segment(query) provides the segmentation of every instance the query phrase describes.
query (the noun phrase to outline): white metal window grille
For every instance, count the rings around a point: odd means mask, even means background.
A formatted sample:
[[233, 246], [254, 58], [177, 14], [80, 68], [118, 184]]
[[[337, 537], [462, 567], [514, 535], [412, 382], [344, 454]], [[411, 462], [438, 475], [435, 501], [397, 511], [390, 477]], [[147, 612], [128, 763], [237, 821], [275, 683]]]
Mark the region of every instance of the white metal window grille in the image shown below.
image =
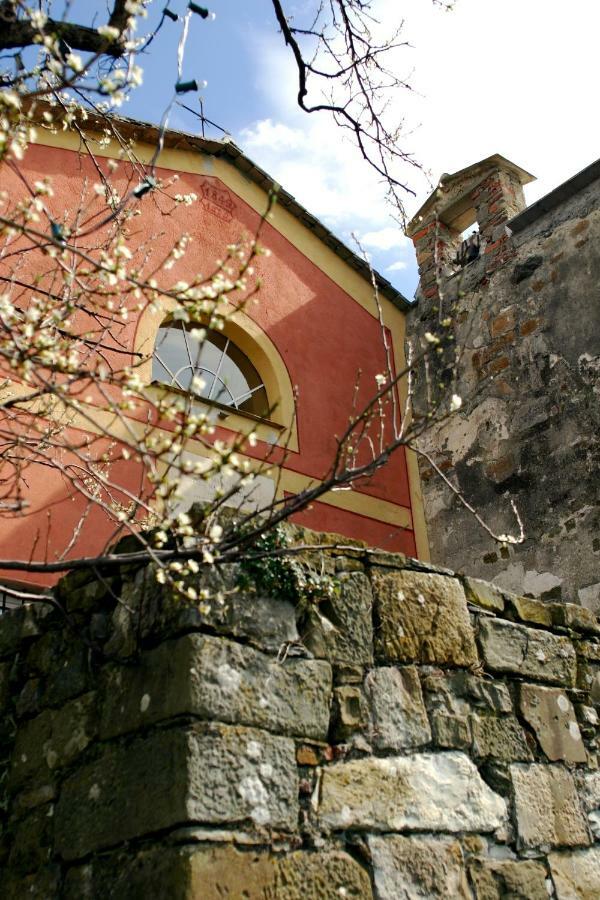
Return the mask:
[[[268, 399], [265, 387], [257, 371], [246, 355], [227, 337], [219, 332], [179, 321], [166, 324], [159, 328], [153, 358], [152, 379], [184, 392], [190, 393], [209, 401], [263, 418], [269, 415]], [[193, 334], [198, 329], [206, 334], [201, 341]]]

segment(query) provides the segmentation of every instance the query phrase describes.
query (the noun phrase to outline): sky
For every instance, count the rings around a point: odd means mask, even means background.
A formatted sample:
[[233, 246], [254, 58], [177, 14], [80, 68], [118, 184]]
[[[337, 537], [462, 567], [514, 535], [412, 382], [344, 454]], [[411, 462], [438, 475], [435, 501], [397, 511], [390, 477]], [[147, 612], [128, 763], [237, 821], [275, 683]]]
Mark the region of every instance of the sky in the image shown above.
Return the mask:
[[[392, 67], [411, 87], [392, 98], [390, 114], [403, 122], [400, 144], [420, 162], [424, 171], [408, 168], [401, 173], [415, 193], [404, 195], [409, 217], [424, 202], [442, 173], [455, 171], [494, 153], [501, 153], [538, 177], [525, 191], [529, 204], [600, 156], [598, 35], [600, 31], [600, 2], [594, 0], [457, 0], [450, 12], [428, 0], [372, 0], [383, 33], [391, 32], [402, 19], [402, 40], [408, 43], [394, 51]], [[269, 0], [202, 0], [216, 15], [214, 22], [192, 16], [183, 67], [183, 78], [208, 82], [202, 93], [205, 114], [223, 127], [243, 151], [354, 249], [353, 233], [369, 253], [375, 267], [410, 299], [418, 280], [413, 248], [392, 216], [383, 187], [356, 150], [325, 114], [303, 114], [295, 104], [297, 84], [293, 62], [278, 30]], [[173, 94], [180, 23], [167, 22], [143, 61], [145, 82], [122, 110], [124, 114], [158, 123]], [[199, 119], [179, 107], [173, 109], [170, 126], [198, 133]], [[97, 3], [77, 0], [72, 5], [73, 18], [87, 19]], [[286, 9], [300, 15], [313, 0], [287, 0]], [[151, 28], [166, 2], [152, 0], [147, 24]], [[169, 0], [171, 10], [184, 13], [186, 0]], [[182, 100], [198, 109], [198, 95], [186, 94]]]

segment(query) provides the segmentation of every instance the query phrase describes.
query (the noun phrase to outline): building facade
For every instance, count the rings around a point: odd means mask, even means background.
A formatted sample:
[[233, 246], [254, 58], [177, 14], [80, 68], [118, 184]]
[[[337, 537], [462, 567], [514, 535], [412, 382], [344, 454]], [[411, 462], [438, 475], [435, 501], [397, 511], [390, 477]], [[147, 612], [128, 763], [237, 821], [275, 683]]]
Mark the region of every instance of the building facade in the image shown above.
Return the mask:
[[[386, 369], [385, 341], [390, 345], [394, 372], [404, 367], [404, 324], [408, 303], [388, 282], [377, 276], [379, 300], [375, 298], [369, 268], [283, 190], [266, 221], [260, 226], [274, 183], [230, 142], [208, 140], [167, 131], [153, 175], [165, 185], [177, 177], [177, 193], [198, 198], [191, 206], [169, 204], [159, 190], [140, 199], [131, 226], [140, 251], [163, 259], [184, 231], [190, 236], [191, 249], [168, 274], [189, 283], [198, 271], [210, 272], [227, 247], [261, 227], [260, 242], [270, 253], [255, 262], [261, 289], [242, 307], [231, 311], [223, 333], [210, 333], [203, 367], [212, 385], [203, 398], [215, 414], [216, 438], [226, 441], [253, 426], [258, 442], [246, 451], [252, 465], [270, 455], [279, 469], [277, 478], [261, 475], [257, 480], [258, 504], [300, 491], [324, 478], [353, 408], [377, 392], [377, 375]], [[5, 167], [2, 186], [13, 198], [27, 194], [27, 186], [48, 178], [54, 194], [45, 201], [52, 220], [68, 222], [83, 194], [104, 172], [122, 197], [142, 179], [162, 137], [156, 128], [120, 119], [116, 124], [121, 141], [94, 133], [94, 122], [86, 125], [89, 147], [84, 147], [76, 130], [40, 129], [20, 166], [21, 178]], [[297, 521], [318, 530], [337, 532], [382, 548], [428, 557], [416, 461], [401, 448], [383, 470], [349, 490], [331, 492], [296, 517]], [[53, 559], [68, 546], [68, 558], [98, 553], [114, 536], [114, 527], [94, 508], [80, 527], [82, 506], [64, 478], [35, 463], [28, 468], [26, 512], [4, 520], [0, 546], [0, 558]], [[165, 303], [158, 309], [131, 310], [119, 333], [119, 352], [115, 344], [106, 352], [116, 365], [130, 352], [132, 361], [147, 359], [138, 371], [145, 384], [171, 384], [174, 395], [188, 390], [194, 371], [188, 347], [191, 327], [177, 321], [173, 304]], [[106, 411], [84, 400], [83, 416], [64, 424], [84, 442], [97, 426], [111, 433]], [[123, 460], [111, 475], [132, 492], [140, 477], [133, 462]], [[190, 477], [183, 490], [188, 503], [207, 498], [207, 488]], [[3, 400], [28, 393], [25, 386], [10, 378], [3, 385]], [[196, 462], [206, 451], [190, 440], [185, 451]], [[222, 377], [224, 365], [237, 387], [230, 392]], [[97, 433], [90, 452], [100, 453], [104, 447]]]

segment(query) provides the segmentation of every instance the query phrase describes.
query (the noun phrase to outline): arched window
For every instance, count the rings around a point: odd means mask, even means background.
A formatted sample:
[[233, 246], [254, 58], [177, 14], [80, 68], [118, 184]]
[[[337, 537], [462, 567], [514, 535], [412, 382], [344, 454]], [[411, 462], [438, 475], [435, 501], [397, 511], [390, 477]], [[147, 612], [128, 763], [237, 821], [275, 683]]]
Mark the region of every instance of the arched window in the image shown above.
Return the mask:
[[[176, 321], [164, 324], [159, 328], [152, 363], [152, 380], [157, 381], [207, 400], [263, 418], [269, 416], [269, 405], [265, 387], [259, 374], [245, 354], [226, 336], [220, 332]], [[192, 332], [200, 330], [206, 335], [201, 341]]]

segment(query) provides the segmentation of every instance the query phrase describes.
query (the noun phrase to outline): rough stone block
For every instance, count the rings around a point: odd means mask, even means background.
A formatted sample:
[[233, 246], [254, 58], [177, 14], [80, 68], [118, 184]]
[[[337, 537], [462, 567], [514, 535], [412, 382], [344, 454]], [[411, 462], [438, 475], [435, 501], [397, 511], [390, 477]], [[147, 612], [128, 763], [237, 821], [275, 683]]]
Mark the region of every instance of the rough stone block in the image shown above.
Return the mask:
[[31, 787], [23, 790], [13, 798], [12, 810], [17, 817], [21, 816], [37, 807], [55, 800], [58, 794], [58, 789], [55, 781], [50, 779], [45, 783], [39, 783], [35, 782]]
[[481, 622], [479, 635], [486, 666], [493, 671], [508, 672], [537, 679], [541, 681], [557, 683], [568, 686], [574, 685], [577, 672], [575, 651], [570, 640], [543, 630], [526, 627], [494, 619], [487, 618]]
[[332, 727], [332, 736], [334, 740], [345, 740], [354, 733], [365, 729], [368, 721], [368, 712], [365, 698], [361, 688], [355, 685], [342, 685], [335, 688], [333, 692]]
[[457, 696], [468, 700], [470, 704], [479, 707], [498, 713], [511, 713], [513, 708], [510, 693], [506, 685], [499, 681], [494, 681], [484, 677], [475, 676], [463, 671], [454, 674], [447, 677], [447, 685], [449, 690]]
[[514, 716], [506, 716], [498, 717], [491, 715], [483, 716], [471, 715], [471, 725], [473, 741], [472, 749], [475, 756], [481, 759], [491, 759], [504, 762], [509, 761], [529, 760], [533, 758], [526, 741], [522, 727]]
[[246, 821], [275, 829], [295, 830], [298, 816], [298, 784], [293, 741], [253, 729], [214, 726], [204, 729], [158, 731], [127, 745], [107, 748], [102, 756], [78, 770], [64, 782], [56, 809], [56, 844], [58, 852], [66, 859], [76, 859], [92, 851], [159, 830], [194, 822], [222, 825]]
[[588, 845], [590, 841], [587, 823], [581, 808], [572, 774], [561, 766], [537, 764], [513, 764], [510, 769], [513, 786], [519, 845], [526, 849], [547, 847]]
[[479, 579], [469, 577], [465, 577], [463, 581], [467, 598], [470, 603], [490, 611], [502, 613], [504, 610], [505, 604], [503, 592], [495, 585]]
[[22, 642], [37, 636], [43, 632], [43, 620], [50, 610], [48, 604], [32, 603], [11, 610], [0, 616], [0, 658], [13, 656], [20, 648]]
[[576, 649], [578, 654], [582, 656], [587, 660], [596, 662], [600, 662], [600, 642], [595, 640], [583, 640], [576, 643]]
[[215, 721], [260, 727], [282, 734], [325, 740], [327, 736], [332, 675], [330, 665], [323, 661], [289, 658], [283, 664], [252, 647], [220, 638], [192, 633], [176, 640], [168, 641], [144, 655], [139, 665], [110, 668], [105, 675], [101, 737], [110, 737], [179, 715], [188, 714]]
[[549, 895], [546, 880], [546, 873], [544, 865], [536, 861], [490, 860], [476, 859], [469, 862], [469, 873], [476, 900], [525, 900], [548, 900]]
[[35, 810], [19, 821], [15, 829], [9, 861], [9, 871], [15, 871], [24, 874], [33, 872], [49, 863], [52, 854], [53, 830], [52, 807], [44, 806]]
[[42, 711], [43, 685], [41, 679], [37, 678], [28, 678], [25, 683], [15, 702], [15, 711], [18, 719], [34, 716]]
[[600, 840], [600, 771], [585, 772], [581, 777], [580, 795], [584, 811], [587, 813], [589, 826], [596, 840]]
[[219, 634], [247, 641], [265, 650], [276, 653], [284, 642], [298, 640], [295, 609], [292, 604], [285, 600], [235, 592], [237, 570], [236, 566], [224, 566], [221, 575], [214, 570], [203, 576], [198, 589], [207, 588], [213, 595], [222, 591], [225, 595], [224, 603], [211, 603], [208, 612], [200, 612], [197, 603], [185, 601], [178, 595], [173, 595], [167, 586], [162, 587], [156, 583], [152, 567], [139, 571], [131, 584], [127, 585], [127, 603], [134, 611], [134, 616], [120, 622], [112, 643], [127, 649], [131, 643], [131, 631], [137, 632], [139, 615], [139, 627], [142, 637], [167, 638], [197, 630], [210, 629]]
[[417, 900], [422, 897], [431, 900], [471, 900], [471, 893], [467, 884], [461, 847], [457, 841], [433, 837], [406, 837], [397, 835], [369, 836], [368, 844], [372, 857], [378, 900]]
[[431, 718], [433, 737], [435, 744], [441, 748], [446, 748], [466, 750], [470, 750], [472, 742], [472, 738], [470, 720], [469, 716], [452, 715], [441, 712], [434, 712]]
[[426, 831], [471, 831], [492, 832], [504, 823], [506, 811], [505, 801], [490, 790], [480, 777], [474, 764], [461, 752], [415, 754], [406, 757], [368, 758], [335, 764], [323, 769], [321, 802], [319, 810], [319, 822], [332, 829], [355, 828], [381, 830], [416, 829]]
[[411, 665], [400, 669], [388, 667], [376, 668], [370, 672], [365, 681], [365, 689], [370, 705], [371, 716], [370, 739], [372, 744], [379, 749], [399, 750], [405, 748], [414, 748], [428, 743], [431, 739], [431, 731], [424, 704], [417, 669]]
[[588, 702], [596, 706], [600, 705], [600, 666], [594, 663], [593, 664], [582, 658], [578, 658], [578, 662], [576, 687], [585, 692], [588, 696]]
[[61, 708], [52, 712], [52, 732], [50, 742], [46, 751], [46, 758], [49, 768], [62, 767], [72, 762], [90, 743], [96, 737], [98, 724], [95, 692], [90, 692], [67, 703]]
[[4, 713], [9, 704], [10, 696], [11, 698], [9, 684], [10, 680], [11, 662], [6, 662], [4, 663], [0, 663], [0, 717]]
[[510, 594], [508, 598], [509, 609], [519, 621], [534, 624], [551, 627], [553, 623], [552, 605], [538, 600]]
[[21, 724], [17, 732], [11, 763], [10, 777], [9, 782], [12, 790], [24, 784], [33, 778], [40, 779], [44, 777], [44, 773], [48, 774], [48, 768], [45, 756], [45, 747], [50, 740], [52, 732], [52, 713], [48, 710], [36, 717]]
[[43, 706], [59, 706], [72, 698], [89, 690], [92, 682], [89, 649], [82, 641], [76, 639], [65, 630], [47, 632], [33, 645], [27, 656], [27, 663], [31, 672], [39, 675], [42, 689], [41, 702]]
[[574, 763], [587, 761], [587, 756], [573, 707], [565, 692], [557, 688], [522, 684], [520, 691], [520, 706], [522, 715], [533, 729], [544, 753], [552, 761], [563, 760]]
[[279, 858], [272, 858], [268, 853], [252, 851], [241, 852], [233, 847], [221, 847], [198, 851], [191, 856], [191, 888], [189, 896], [210, 900], [220, 900], [224, 897], [243, 897], [249, 900], [263, 900], [279, 898], [290, 900], [371, 900], [372, 892], [368, 873], [351, 857], [342, 851], [293, 852]]
[[378, 628], [376, 635], [376, 653], [379, 660], [393, 662], [419, 662], [468, 666], [477, 663], [477, 653], [463, 588], [457, 580], [449, 577], [410, 571], [390, 572], [374, 570], [373, 580]]
[[309, 612], [302, 628], [304, 642], [310, 651], [319, 658], [325, 658], [335, 663], [345, 663], [362, 666], [370, 666], [373, 661], [373, 635], [372, 612], [373, 599], [369, 579], [362, 573], [351, 573], [341, 577], [341, 594], [330, 598], [324, 603], [319, 604], [319, 614], [313, 611]]
[[[39, 782], [51, 778], [52, 771], [68, 764], [87, 747], [97, 733], [97, 718], [95, 708], [95, 693], [91, 692], [67, 703], [60, 710], [46, 710], [37, 717], [22, 724], [18, 731], [13, 755], [11, 775], [11, 786], [18, 786], [34, 778]], [[36, 788], [40, 789], [40, 783], [35, 783]]]
[[558, 900], [596, 900], [600, 895], [600, 848], [596, 847], [569, 853], [549, 853], [549, 862]]
[[118, 851], [97, 857], [80, 866], [71, 866], [67, 872], [61, 897], [66, 900], [133, 900], [190, 900], [189, 886], [191, 880], [189, 851], [182, 849], [163, 846], [137, 852]]
[[368, 874], [352, 857], [342, 851], [292, 852], [279, 856], [247, 846], [239, 847], [229, 844], [176, 848], [162, 846], [133, 854], [115, 852], [69, 870], [64, 887], [64, 900], [104, 900], [109, 897], [113, 900], [196, 900], [296, 900], [373, 900]]
[[600, 626], [597, 615], [591, 610], [577, 604], [571, 603], [557, 603], [551, 604], [552, 610], [553, 624], [585, 632], [589, 632], [595, 634], [600, 634]]
[[313, 900], [373, 900], [368, 874], [352, 857], [342, 851], [290, 852], [283, 856], [275, 856], [263, 850], [225, 845], [176, 848], [162, 848], [139, 852], [136, 856], [115, 853], [69, 871], [65, 886], [65, 900], [104, 900], [109, 897], [113, 900], [200, 900]]
[[333, 667], [333, 679], [336, 686], [344, 684], [362, 684], [365, 673], [363, 667], [342, 663]]
[[427, 708], [432, 712], [438, 712], [467, 718], [474, 710], [498, 713], [509, 713], [513, 711], [511, 696], [506, 685], [489, 677], [476, 676], [464, 671], [450, 673], [439, 670], [423, 678], [423, 687], [426, 693]]
[[25, 897], [29, 900], [47, 900], [61, 896], [60, 891], [61, 873], [59, 865], [50, 865], [43, 868], [34, 873], [24, 876], [17, 872], [7, 872], [4, 878], [4, 872], [0, 885], [2, 896], [10, 900], [20, 900]]

